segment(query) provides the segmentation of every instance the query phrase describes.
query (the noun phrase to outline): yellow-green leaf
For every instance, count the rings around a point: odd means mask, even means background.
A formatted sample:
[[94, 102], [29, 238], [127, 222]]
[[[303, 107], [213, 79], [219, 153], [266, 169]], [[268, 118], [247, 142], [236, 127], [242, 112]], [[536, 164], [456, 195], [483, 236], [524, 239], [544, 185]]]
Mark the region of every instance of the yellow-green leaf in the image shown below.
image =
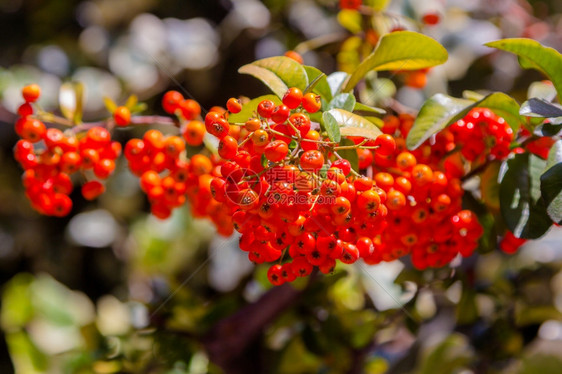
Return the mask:
[[559, 96], [562, 97], [562, 56], [559, 52], [552, 48], [543, 46], [538, 42], [530, 39], [522, 38], [512, 38], [508, 39], [504, 39], [492, 42], [486, 44], [487, 46], [509, 52], [515, 54], [520, 57], [520, 65], [524, 68], [534, 68], [544, 73], [552, 82]]
[[399, 31], [390, 33], [383, 36], [379, 41], [375, 49], [359, 66], [352, 74], [343, 91], [346, 92], [352, 90], [359, 81], [364, 78], [367, 73], [372, 70], [382, 71], [385, 70], [415, 70], [430, 67], [444, 63], [448, 57], [447, 51], [443, 46], [433, 39], [422, 34], [410, 31]]
[[103, 97], [104, 104], [107, 110], [112, 114], [114, 113], [117, 107], [117, 104], [110, 98], [106, 96]]
[[297, 87], [304, 91], [308, 85], [308, 77], [304, 67], [300, 64], [292, 59], [284, 56], [277, 56], [259, 60], [243, 66], [238, 71], [239, 73], [252, 75], [261, 81], [272, 90], [272, 92], [281, 99], [290, 87]]
[[339, 125], [339, 134], [342, 136], [357, 136], [371, 139], [375, 139], [382, 134], [381, 130], [373, 123], [362, 117], [345, 110], [339, 109], [332, 109], [332, 110], [325, 112], [323, 116], [327, 114]]
[[134, 94], [130, 96], [129, 97], [125, 105], [129, 110], [131, 110], [135, 107], [138, 102], [138, 97]]

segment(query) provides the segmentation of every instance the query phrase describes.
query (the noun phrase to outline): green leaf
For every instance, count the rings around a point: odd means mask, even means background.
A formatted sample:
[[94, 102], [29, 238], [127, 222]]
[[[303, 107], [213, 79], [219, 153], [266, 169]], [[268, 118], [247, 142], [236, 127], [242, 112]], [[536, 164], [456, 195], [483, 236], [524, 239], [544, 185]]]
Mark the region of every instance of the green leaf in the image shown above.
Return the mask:
[[386, 114], [386, 110], [379, 108], [370, 106], [357, 102], [354, 107], [353, 109], [353, 113], [361, 116], [378, 115], [382, 115]]
[[468, 100], [477, 101], [478, 101], [484, 98], [486, 96], [482, 94], [474, 91], [468, 90], [464, 90], [462, 94], [463, 98]]
[[[357, 150], [355, 149], [342, 149], [337, 152], [342, 158], [347, 160], [350, 162], [352, 169], [358, 172], [359, 171]], [[351, 140], [346, 138], [342, 138], [340, 142], [340, 145], [345, 146], [353, 146], [355, 143]]]
[[245, 123], [249, 119], [256, 116], [257, 108], [261, 101], [265, 100], [269, 100], [273, 101], [277, 105], [282, 103], [278, 97], [274, 95], [265, 95], [253, 99], [244, 105], [239, 113], [229, 115], [228, 119], [230, 123]]
[[304, 67], [300, 64], [292, 59], [284, 56], [277, 56], [259, 60], [243, 66], [238, 71], [239, 73], [252, 75], [260, 80], [267, 86], [281, 99], [290, 87], [296, 87], [304, 91], [309, 83], [307, 74]]
[[559, 52], [552, 48], [543, 46], [538, 42], [530, 39], [522, 38], [513, 38], [509, 39], [504, 39], [488, 43], [486, 45], [494, 48], [513, 53], [522, 58], [519, 62], [523, 68], [534, 68], [544, 73], [552, 82], [557, 92], [559, 97], [562, 97], [562, 56]]
[[334, 96], [341, 92], [341, 90], [346, 81], [348, 80], [350, 76], [348, 73], [339, 71], [328, 75], [327, 80], [331, 90], [332, 96]]
[[331, 112], [329, 111], [323, 113], [322, 118], [323, 126], [330, 140], [334, 142], [340, 142], [341, 136], [339, 125], [337, 120]]
[[76, 124], [81, 123], [83, 112], [84, 90], [84, 85], [80, 82], [67, 82], [62, 84], [59, 90], [59, 103], [60, 109], [64, 117]]
[[486, 206], [490, 209], [494, 211], [499, 211], [500, 207], [499, 196], [499, 185], [498, 180], [501, 163], [499, 162], [492, 162], [486, 168], [481, 175], [480, 189], [482, 200]]
[[367, 73], [372, 70], [382, 71], [387, 70], [415, 70], [430, 67], [444, 63], [448, 57], [447, 51], [443, 46], [433, 39], [422, 34], [410, 31], [399, 31], [387, 34], [382, 37], [374, 50], [359, 66], [351, 76], [343, 91], [347, 92], [352, 90], [360, 80], [364, 78]]
[[469, 100], [455, 98], [442, 94], [436, 94], [426, 101], [422, 107], [406, 140], [406, 144], [409, 149], [414, 149], [418, 147], [433, 135], [465, 116], [470, 110], [476, 107], [483, 107], [488, 108], [505, 119], [515, 132], [516, 132], [522, 122], [519, 112], [519, 106], [515, 100], [506, 94], [500, 92], [496, 92], [488, 95], [476, 102]]
[[516, 155], [501, 166], [508, 169], [501, 175], [500, 188], [500, 207], [502, 216], [508, 228], [518, 237], [532, 239], [542, 236], [548, 229], [551, 225], [551, 221], [546, 211], [546, 205], [544, 201], [541, 197], [540, 184], [540, 176], [545, 166], [546, 162], [536, 156], [527, 153]]
[[535, 98], [531, 98], [525, 102], [521, 105], [520, 112], [521, 115], [533, 117], [551, 118], [562, 117], [562, 108], [558, 105], [548, 102], [543, 99]]
[[356, 100], [353, 94], [347, 93], [343, 93], [337, 95], [332, 99], [328, 105], [327, 110], [336, 109], [342, 109], [348, 111], [353, 111], [356, 104]]
[[369, 75], [367, 75], [367, 87], [359, 91], [360, 100], [364, 103], [368, 105], [377, 105], [378, 102], [384, 104], [386, 100], [394, 96], [397, 90], [396, 86], [393, 81], [387, 78], [379, 78], [369, 79]]
[[466, 108], [470, 108], [474, 103], [468, 100], [454, 98], [444, 94], [436, 94], [426, 101], [420, 110], [406, 139], [406, 144], [409, 149], [415, 149], [432, 136], [454, 122], [463, 117]]
[[29, 288], [34, 279], [32, 275], [25, 273], [19, 273], [4, 285], [4, 290], [2, 296], [2, 306], [0, 317], [2, 328], [7, 331], [24, 327], [31, 319], [33, 315], [33, 307], [31, 303], [31, 294]]
[[148, 107], [146, 103], [142, 102], [140, 102], [136, 104], [130, 110], [132, 114], [144, 112]]
[[541, 177], [541, 190], [546, 206], [548, 216], [555, 222], [562, 225], [562, 163], [558, 163], [545, 172]]
[[562, 140], [558, 140], [553, 145], [549, 153], [548, 159], [546, 163], [546, 172], [540, 177], [541, 185], [541, 192], [546, 204], [549, 217], [556, 223], [561, 224], [562, 222]]
[[302, 92], [306, 92], [312, 90], [312, 92], [319, 94], [324, 100], [328, 101], [332, 101], [332, 94], [330, 86], [328, 83], [327, 76], [317, 68], [310, 66], [303, 66], [307, 74], [309, 82], [309, 86]]
[[340, 109], [333, 109], [324, 113], [323, 118], [327, 113], [338, 125], [338, 129], [341, 136], [357, 136], [372, 139], [376, 139], [382, 133], [376, 125], [368, 120], [362, 117], [347, 111]]
[[562, 140], [557, 140], [552, 146], [549, 152], [549, 153], [546, 165], [545, 170], [547, 170], [556, 165], [562, 162]]

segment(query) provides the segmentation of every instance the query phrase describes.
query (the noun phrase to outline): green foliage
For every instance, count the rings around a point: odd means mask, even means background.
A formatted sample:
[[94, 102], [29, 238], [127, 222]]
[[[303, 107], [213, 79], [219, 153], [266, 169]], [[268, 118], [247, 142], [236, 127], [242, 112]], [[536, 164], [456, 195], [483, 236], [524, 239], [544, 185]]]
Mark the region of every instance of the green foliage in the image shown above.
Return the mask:
[[547, 208], [547, 212], [551, 219], [558, 224], [562, 224], [562, 140], [558, 140], [552, 147], [550, 151], [546, 167], [546, 172], [540, 176], [540, 189]]
[[433, 39], [425, 35], [409, 31], [400, 31], [384, 35], [380, 40], [374, 51], [365, 59], [361, 63], [357, 69], [353, 72], [343, 91], [346, 92], [351, 91], [357, 84], [371, 70], [381, 71], [386, 70], [415, 70], [430, 67], [444, 63], [448, 57], [447, 50]]
[[530, 39], [522, 38], [513, 38], [511, 39], [504, 39], [488, 43], [486, 43], [487, 46], [513, 53], [520, 57], [520, 63], [523, 68], [532, 68], [540, 71], [546, 75], [552, 82], [559, 96], [562, 97], [562, 56], [559, 52], [552, 48], [546, 47], [542, 45], [538, 42]]
[[501, 177], [500, 184], [500, 205], [502, 216], [507, 226], [516, 236], [524, 238], [537, 238], [543, 235], [548, 229], [552, 223], [547, 214], [545, 202], [541, 197], [540, 184], [540, 177], [545, 167], [546, 162], [538, 157], [527, 153], [515, 155], [513, 158], [503, 164], [506, 169]]
[[[344, 159], [348, 160], [353, 170], [357, 172], [359, 171], [359, 167], [358, 154], [356, 150], [354, 149], [343, 149], [338, 151], [338, 154]], [[343, 146], [353, 146], [355, 143], [351, 140], [347, 138], [343, 138], [339, 143]]]
[[309, 83], [307, 72], [302, 65], [290, 58], [281, 56], [262, 59], [243, 66], [239, 69], [239, 73], [252, 75], [260, 80], [273, 91], [272, 92], [281, 99], [290, 87], [296, 87], [304, 91], [307, 87]]
[[374, 139], [382, 133], [375, 124], [364, 118], [353, 113], [340, 109], [333, 109], [323, 113], [323, 122], [328, 135], [332, 141], [337, 141], [333, 139], [341, 139], [341, 136], [358, 136], [370, 139]]
[[327, 79], [327, 76], [317, 68], [310, 66], [304, 66], [304, 68], [308, 77], [309, 84], [307, 88], [305, 89], [304, 93], [311, 91], [320, 95], [322, 99], [328, 101], [332, 100], [332, 94], [330, 86]]

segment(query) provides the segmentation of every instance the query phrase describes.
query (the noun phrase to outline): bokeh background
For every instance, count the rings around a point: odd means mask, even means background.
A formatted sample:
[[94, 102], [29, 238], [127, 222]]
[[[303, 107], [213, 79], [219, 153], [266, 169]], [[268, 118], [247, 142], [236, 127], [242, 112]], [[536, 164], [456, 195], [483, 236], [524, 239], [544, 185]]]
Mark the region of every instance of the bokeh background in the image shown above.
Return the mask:
[[[12, 128], [23, 85], [37, 81], [44, 91], [40, 103], [47, 110], [57, 110], [61, 83], [78, 79], [86, 85], [85, 120], [107, 117], [103, 96], [122, 104], [133, 93], [149, 106], [146, 112], [162, 114], [159, 103], [164, 91], [173, 88], [200, 102], [203, 108], [224, 104], [229, 97], [242, 95], [252, 97], [266, 93], [266, 88], [253, 78], [236, 73], [239, 67], [256, 59], [282, 54], [292, 48], [303, 54], [305, 62], [327, 72], [350, 70], [369, 49], [361, 32], [338, 13], [337, 0], [161, 0], [0, 0], [0, 277], [2, 288], [1, 308], [0, 373], [219, 373], [223, 371], [240, 373], [560, 373], [562, 366], [562, 238], [559, 231], [549, 232], [544, 240], [528, 243], [513, 257], [494, 250], [495, 241], [476, 255], [447, 269], [416, 271], [407, 263], [397, 262], [371, 267], [361, 265], [338, 268], [336, 274], [272, 291], [265, 276], [266, 268], [252, 266], [238, 248], [237, 238], [218, 238], [209, 222], [191, 218], [188, 207], [177, 210], [170, 220], [161, 221], [149, 215], [147, 203], [135, 179], [121, 163], [100, 200], [87, 203], [76, 191], [73, 212], [66, 218], [43, 217], [34, 212], [25, 198], [20, 180], [21, 171], [11, 155], [17, 137]], [[449, 62], [430, 71], [425, 89], [405, 87], [400, 76], [377, 76], [373, 91], [363, 90], [362, 101], [384, 106], [396, 101], [416, 110], [428, 96], [440, 91], [459, 97], [464, 90], [507, 91], [523, 102], [530, 83], [544, 79], [538, 72], [521, 70], [514, 56], [493, 52], [481, 44], [504, 37], [529, 37], [562, 51], [562, 3], [558, 1], [472, 0], [392, 1], [377, 24], [386, 29], [400, 26], [421, 31], [439, 40], [450, 52]], [[427, 10], [437, 10], [443, 20], [438, 26], [423, 26], [418, 22]], [[122, 142], [142, 132], [118, 131], [114, 136]], [[239, 360], [229, 356], [228, 351], [239, 353]]]

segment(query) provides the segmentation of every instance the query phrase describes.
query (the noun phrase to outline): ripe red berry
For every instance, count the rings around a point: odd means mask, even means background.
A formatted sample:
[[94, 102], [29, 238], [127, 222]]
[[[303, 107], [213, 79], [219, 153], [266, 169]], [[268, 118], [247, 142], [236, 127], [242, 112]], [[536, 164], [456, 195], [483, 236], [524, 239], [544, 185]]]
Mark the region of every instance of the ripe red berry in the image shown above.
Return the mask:
[[324, 164], [324, 157], [320, 151], [316, 150], [312, 150], [308, 151], [305, 151], [301, 156], [300, 160], [300, 164], [303, 170], [307, 171], [311, 171], [315, 172], [322, 168]]
[[288, 107], [290, 109], [296, 109], [301, 103], [303, 97], [303, 93], [302, 92], [299, 88], [295, 87], [291, 87], [285, 94], [283, 97], [282, 101], [284, 105]]
[[180, 104], [184, 99], [183, 95], [177, 91], [169, 91], [163, 96], [162, 103], [163, 110], [170, 114], [174, 114], [177, 109], [178, 109]]
[[280, 124], [284, 123], [288, 118], [290, 114], [290, 110], [287, 106], [283, 105], [280, 105], [275, 107], [271, 114], [271, 118], [275, 123]]
[[179, 108], [181, 112], [183, 117], [187, 120], [192, 120], [196, 118], [200, 115], [201, 111], [201, 108], [199, 104], [194, 100], [190, 99], [186, 99], [179, 102]]
[[270, 161], [274, 162], [278, 162], [284, 159], [288, 152], [288, 146], [284, 141], [276, 140], [269, 143], [265, 148], [264, 153], [266, 158]]
[[376, 152], [382, 155], [390, 155], [394, 153], [396, 149], [396, 143], [394, 139], [391, 135], [386, 134], [382, 134], [377, 137], [374, 145], [378, 147], [376, 150]]
[[309, 92], [303, 96], [302, 103], [303, 108], [309, 113], [314, 113], [318, 111], [321, 107], [321, 97], [315, 93]]
[[115, 112], [113, 113], [113, 117], [115, 121], [115, 123], [119, 126], [126, 126], [130, 124], [131, 116], [130, 110], [126, 107], [124, 106], [120, 106], [115, 109]]
[[27, 103], [35, 102], [40, 97], [41, 91], [40, 87], [36, 84], [31, 84], [24, 87], [23, 87], [22, 91], [22, 95], [24, 99]]
[[201, 121], [193, 120], [188, 122], [184, 129], [182, 133], [184, 139], [188, 145], [193, 146], [198, 146], [202, 144], [205, 133], [205, 125]]
[[276, 106], [274, 102], [270, 100], [263, 100], [258, 104], [257, 111], [260, 116], [264, 118], [270, 118]]
[[81, 191], [81, 192], [83, 196], [86, 200], [93, 200], [95, 199], [102, 194], [105, 190], [105, 186], [101, 183], [98, 181], [89, 181], [82, 186]]
[[229, 112], [235, 114], [240, 112], [242, 108], [242, 105], [239, 99], [234, 98], [230, 98], [227, 102], [226, 105]]

